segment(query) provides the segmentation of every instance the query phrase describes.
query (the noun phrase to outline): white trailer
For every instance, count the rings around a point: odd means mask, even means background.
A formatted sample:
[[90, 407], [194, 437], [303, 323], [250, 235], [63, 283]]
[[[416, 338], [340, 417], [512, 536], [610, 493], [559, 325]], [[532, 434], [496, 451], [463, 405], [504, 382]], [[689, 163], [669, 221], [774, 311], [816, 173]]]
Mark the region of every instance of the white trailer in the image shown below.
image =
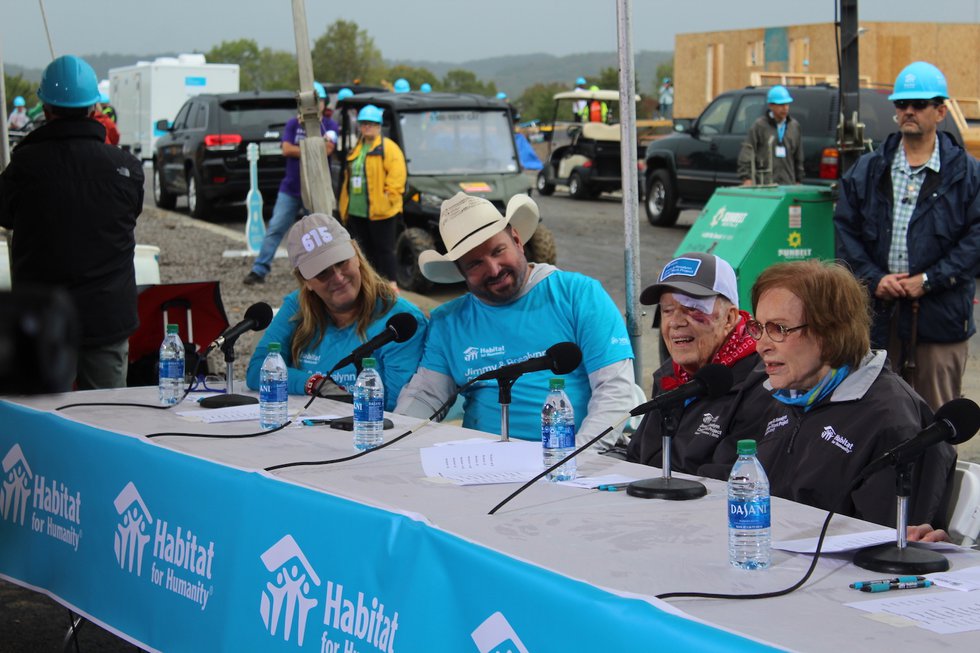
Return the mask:
[[152, 62], [139, 62], [135, 65], [111, 69], [109, 73], [110, 87], [110, 102], [116, 111], [121, 147], [146, 160], [152, 159], [155, 141], [162, 134], [154, 128], [159, 120], [173, 121], [180, 108], [189, 97], [204, 93], [231, 93], [239, 91], [239, 66], [235, 64], [207, 64], [202, 54], [160, 58]]

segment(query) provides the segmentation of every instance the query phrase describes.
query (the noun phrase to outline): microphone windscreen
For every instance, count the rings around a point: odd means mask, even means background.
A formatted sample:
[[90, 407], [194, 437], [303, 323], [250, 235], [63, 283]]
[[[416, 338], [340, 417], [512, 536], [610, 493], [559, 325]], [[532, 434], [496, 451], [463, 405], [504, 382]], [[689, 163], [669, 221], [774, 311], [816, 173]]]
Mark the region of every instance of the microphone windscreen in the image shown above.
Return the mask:
[[271, 306], [264, 302], [259, 302], [250, 306], [246, 311], [244, 315], [244, 319], [253, 321], [256, 325], [252, 328], [257, 331], [267, 329], [273, 318], [273, 312]]
[[717, 398], [722, 396], [729, 391], [734, 383], [734, 379], [732, 371], [729, 367], [717, 363], [713, 363], [702, 368], [695, 373], [694, 378], [699, 380], [704, 384], [706, 397]]
[[551, 360], [551, 370], [556, 374], [562, 375], [571, 373], [574, 369], [578, 367], [582, 359], [582, 353], [579, 347], [575, 343], [569, 342], [562, 342], [554, 345], [545, 352]]
[[401, 343], [406, 341], [413, 337], [417, 329], [418, 323], [414, 316], [406, 312], [401, 312], [390, 317], [386, 324], [386, 328], [393, 330], [395, 334], [395, 342]]
[[936, 422], [947, 421], [953, 428], [955, 432], [948, 442], [955, 445], [965, 442], [974, 436], [980, 427], [980, 406], [969, 398], [962, 397], [950, 401], [939, 408], [935, 415]]

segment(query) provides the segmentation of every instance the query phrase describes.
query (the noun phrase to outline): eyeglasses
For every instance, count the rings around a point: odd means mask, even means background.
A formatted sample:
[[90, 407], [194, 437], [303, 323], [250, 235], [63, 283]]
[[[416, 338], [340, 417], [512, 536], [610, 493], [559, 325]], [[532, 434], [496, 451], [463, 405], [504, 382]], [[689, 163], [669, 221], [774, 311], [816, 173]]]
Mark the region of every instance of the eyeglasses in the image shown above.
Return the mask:
[[763, 324], [755, 320], [749, 320], [746, 325], [746, 331], [753, 339], [757, 341], [761, 339], [764, 331], [768, 334], [770, 339], [774, 342], [783, 342], [788, 334], [804, 328], [808, 326], [808, 323], [793, 327], [787, 327], [770, 321]]
[[914, 110], [919, 111], [923, 110], [930, 106], [938, 106], [942, 103], [931, 100], [915, 99], [913, 100], [895, 100], [893, 103], [897, 110], [904, 110], [911, 106]]
[[202, 374], [191, 380], [189, 387], [189, 391], [204, 391], [220, 393], [224, 393], [227, 391], [225, 378], [215, 375], [204, 375]]

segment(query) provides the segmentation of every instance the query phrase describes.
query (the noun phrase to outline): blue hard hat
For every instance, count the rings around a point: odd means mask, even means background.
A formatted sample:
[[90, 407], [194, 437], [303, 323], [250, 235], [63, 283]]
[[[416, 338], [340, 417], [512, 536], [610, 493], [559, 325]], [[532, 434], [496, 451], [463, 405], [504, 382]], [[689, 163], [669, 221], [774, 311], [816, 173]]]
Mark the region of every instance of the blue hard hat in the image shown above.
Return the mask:
[[432, 91], [432, 86], [428, 83], [423, 83], [420, 87], [420, 91], [424, 93], [428, 93]]
[[317, 99], [324, 100], [328, 100], [329, 98], [324, 86], [320, 82], [314, 81], [313, 84]]
[[46, 104], [59, 107], [74, 108], [88, 107], [98, 103], [100, 96], [97, 77], [91, 66], [81, 58], [71, 55], [66, 55], [57, 58], [45, 68], [37, 96]]
[[942, 72], [935, 66], [927, 62], [919, 61], [908, 65], [899, 73], [894, 85], [894, 92], [887, 98], [891, 100], [948, 98], [948, 88], [946, 79]]
[[111, 101], [109, 97], [106, 93], [100, 92], [99, 97], [99, 102], [102, 104], [107, 104]]
[[496, 94], [496, 99], [505, 100], [506, 100], [508, 96], [505, 92], [501, 91]]
[[670, 82], [671, 81], [669, 77], [665, 77], [663, 78], [662, 79], [662, 83], [665, 84]]
[[353, 91], [349, 88], [345, 87], [339, 90], [336, 97], [338, 102], [354, 95]]
[[26, 104], [25, 99], [21, 96], [16, 96], [13, 100], [13, 106], [16, 107], [22, 107], [26, 106]]
[[409, 92], [411, 89], [409, 82], [403, 78], [398, 78], [394, 83], [394, 91], [397, 93], [402, 93]]
[[368, 104], [361, 108], [358, 114], [357, 118], [359, 122], [369, 122], [381, 124], [383, 121], [383, 110], [376, 106]]
[[587, 81], [584, 77], [578, 77], [576, 80], [576, 84], [579, 85], [584, 85], [588, 82]]
[[767, 103], [772, 104], [785, 104], [792, 103], [793, 99], [786, 88], [781, 85], [776, 85], [769, 90], [767, 96]]

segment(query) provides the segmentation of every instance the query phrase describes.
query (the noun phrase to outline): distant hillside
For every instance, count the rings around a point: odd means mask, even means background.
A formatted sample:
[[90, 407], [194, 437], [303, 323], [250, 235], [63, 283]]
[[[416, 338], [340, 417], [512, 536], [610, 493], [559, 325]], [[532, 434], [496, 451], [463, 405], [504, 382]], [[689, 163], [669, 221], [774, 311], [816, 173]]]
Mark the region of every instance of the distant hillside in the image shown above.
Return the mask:
[[[616, 52], [595, 52], [558, 57], [547, 54], [513, 55], [455, 63], [414, 60], [397, 60], [385, 62], [390, 65], [401, 64], [428, 69], [440, 78], [450, 70], [459, 69], [471, 70], [481, 80], [494, 82], [498, 88], [512, 97], [518, 96], [528, 87], [536, 83], [565, 82], [571, 88], [578, 76], [588, 77], [596, 75], [604, 68], [618, 68], [618, 56]], [[634, 72], [642, 94], [651, 92], [657, 67], [662, 63], [672, 59], [674, 53], [661, 51], [642, 51], [635, 54]]]
[[[385, 62], [389, 65], [401, 64], [428, 69], [441, 79], [449, 70], [462, 69], [471, 71], [481, 80], [494, 82], [498, 89], [505, 91], [512, 97], [517, 97], [528, 87], [536, 83], [563, 82], [572, 87], [576, 78], [582, 76], [588, 77], [598, 75], [603, 68], [618, 68], [618, 55], [614, 52], [595, 52], [558, 57], [547, 54], [514, 55], [474, 60], [458, 63], [411, 60], [390, 60]], [[635, 73], [641, 94], [651, 92], [657, 67], [672, 58], [673, 52], [655, 51], [642, 51], [635, 54]], [[130, 55], [101, 53], [82, 55], [94, 68], [99, 79], [107, 79], [110, 68], [132, 65], [139, 61], [151, 61], [160, 56], [177, 56], [175, 52], [146, 55]], [[39, 83], [43, 69], [24, 68], [13, 64], [7, 64], [5, 68], [8, 75], [22, 74], [26, 79]]]

